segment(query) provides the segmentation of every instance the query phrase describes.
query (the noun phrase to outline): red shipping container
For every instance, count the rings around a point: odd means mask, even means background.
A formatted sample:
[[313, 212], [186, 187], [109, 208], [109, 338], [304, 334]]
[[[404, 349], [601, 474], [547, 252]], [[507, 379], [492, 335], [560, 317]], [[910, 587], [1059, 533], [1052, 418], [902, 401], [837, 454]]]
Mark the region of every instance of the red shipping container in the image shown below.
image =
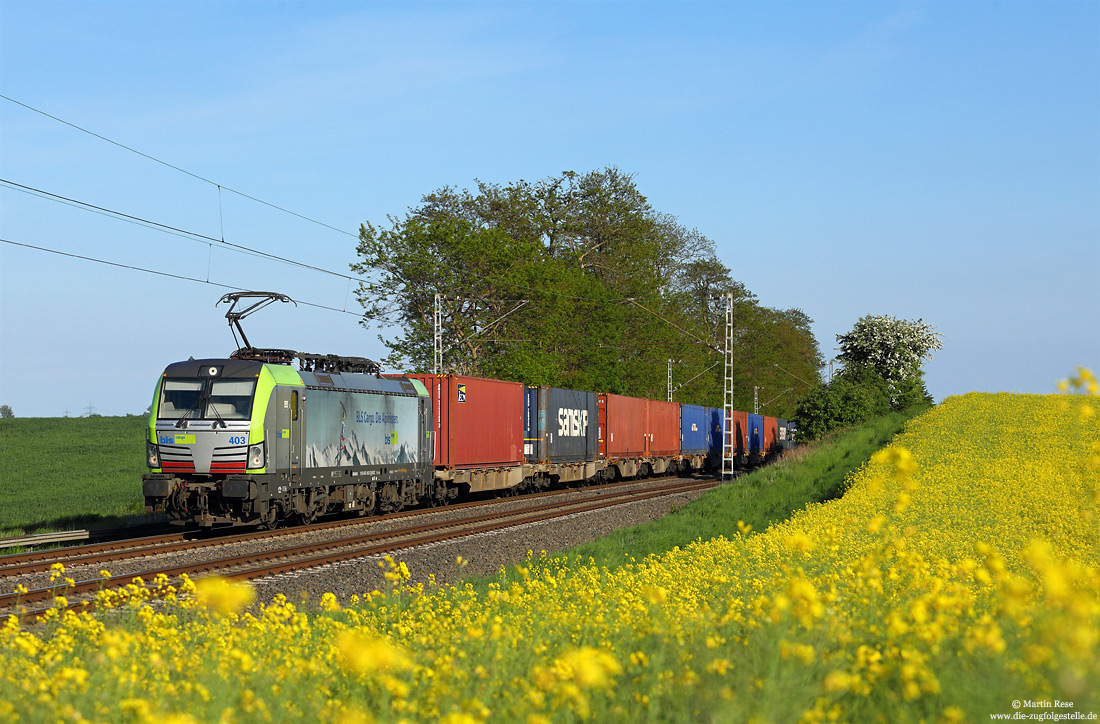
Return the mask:
[[673, 402], [648, 400], [648, 411], [649, 455], [656, 457], [666, 457], [678, 455], [680, 448], [680, 404]]
[[609, 458], [624, 458], [645, 457], [647, 450], [647, 436], [648, 400], [605, 393], [600, 393], [599, 398], [599, 411], [600, 433], [599, 451], [601, 456]]
[[777, 418], [765, 416], [763, 416], [764, 423], [763, 438], [762, 444], [764, 453], [769, 454], [776, 452], [776, 442], [778, 438], [778, 423]]
[[524, 431], [524, 384], [456, 375], [410, 374], [409, 378], [419, 380], [428, 388], [432, 404], [432, 424], [435, 434], [434, 466], [456, 468], [500, 467], [522, 465], [524, 461], [523, 445]]

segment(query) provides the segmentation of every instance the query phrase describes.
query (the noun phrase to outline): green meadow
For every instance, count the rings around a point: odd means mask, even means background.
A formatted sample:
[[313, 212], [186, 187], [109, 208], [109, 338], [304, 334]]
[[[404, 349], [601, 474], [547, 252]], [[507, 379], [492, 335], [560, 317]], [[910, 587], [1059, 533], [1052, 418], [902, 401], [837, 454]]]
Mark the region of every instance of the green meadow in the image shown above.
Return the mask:
[[55, 418], [18, 418], [0, 419], [0, 536], [15, 536], [33, 533], [121, 525], [145, 514], [140, 478], [146, 469], [144, 464], [146, 416]]

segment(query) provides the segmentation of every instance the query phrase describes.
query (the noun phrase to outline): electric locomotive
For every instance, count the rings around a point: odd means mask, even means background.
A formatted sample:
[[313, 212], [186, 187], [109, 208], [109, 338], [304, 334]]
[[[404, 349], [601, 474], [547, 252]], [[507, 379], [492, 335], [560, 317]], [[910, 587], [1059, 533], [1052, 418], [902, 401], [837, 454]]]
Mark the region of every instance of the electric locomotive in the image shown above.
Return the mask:
[[150, 472], [142, 477], [147, 511], [166, 511], [171, 521], [201, 525], [255, 523], [272, 528], [282, 522], [309, 523], [321, 514], [343, 511], [388, 512], [409, 505], [446, 499], [445, 486], [435, 483], [431, 467], [430, 399], [422, 383], [404, 378], [381, 378], [376, 364], [360, 358], [296, 354], [301, 368], [295, 370], [285, 351], [247, 349], [228, 359], [189, 360], [168, 365], [157, 385], [150, 416], [146, 455]]
[[[272, 528], [282, 523], [308, 523], [324, 513], [356, 511], [363, 515], [386, 512], [421, 503], [447, 502], [448, 490], [432, 476], [431, 398], [422, 383], [402, 377], [381, 377], [378, 363], [363, 358], [305, 354], [284, 350], [252, 348], [239, 325], [239, 319], [275, 300], [292, 301], [288, 297], [264, 292], [227, 293], [218, 303], [232, 301], [227, 317], [246, 343], [228, 359], [193, 359], [168, 365], [156, 386], [150, 413], [146, 448], [149, 472], [142, 477], [147, 512], [164, 511], [172, 523], [205, 525], [253, 523]], [[243, 311], [236, 311], [238, 301], [261, 299]]]

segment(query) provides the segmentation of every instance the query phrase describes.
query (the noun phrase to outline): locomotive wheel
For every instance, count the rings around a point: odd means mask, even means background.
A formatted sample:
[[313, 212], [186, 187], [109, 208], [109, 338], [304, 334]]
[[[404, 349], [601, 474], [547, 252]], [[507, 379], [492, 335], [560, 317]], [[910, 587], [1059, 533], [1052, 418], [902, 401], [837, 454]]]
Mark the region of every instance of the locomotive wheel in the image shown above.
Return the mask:
[[297, 521], [300, 525], [309, 525], [316, 521], [318, 517], [326, 511], [329, 494], [326, 488], [312, 488], [308, 494], [308, 502], [298, 504]]
[[274, 505], [271, 505], [266, 513], [260, 515], [259, 529], [264, 530], [272, 530], [278, 527], [278, 507]]

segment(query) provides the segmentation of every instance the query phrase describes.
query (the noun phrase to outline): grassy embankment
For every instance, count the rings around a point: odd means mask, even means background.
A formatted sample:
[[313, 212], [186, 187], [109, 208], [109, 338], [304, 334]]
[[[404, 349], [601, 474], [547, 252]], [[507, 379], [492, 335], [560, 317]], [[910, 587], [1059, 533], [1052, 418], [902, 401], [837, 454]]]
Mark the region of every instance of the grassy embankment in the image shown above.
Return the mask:
[[567, 557], [593, 558], [597, 565], [616, 566], [632, 558], [640, 561], [648, 555], [685, 546], [699, 538], [706, 540], [720, 536], [730, 537], [737, 534], [739, 521], [761, 533], [774, 523], [781, 522], [810, 503], [819, 503], [840, 497], [845, 489], [847, 477], [903, 430], [907, 421], [927, 408], [919, 408], [903, 413], [894, 413], [868, 422], [865, 426], [829, 434], [823, 440], [804, 445], [773, 464], [750, 473], [693, 501], [671, 515], [651, 523], [613, 533], [606, 537], [561, 553]]
[[41, 532], [122, 525], [134, 516], [145, 515], [141, 490], [141, 476], [144, 471], [144, 433], [148, 418], [138, 416], [122, 417], [58, 418], [20, 418], [0, 420], [0, 536], [13, 536]]

